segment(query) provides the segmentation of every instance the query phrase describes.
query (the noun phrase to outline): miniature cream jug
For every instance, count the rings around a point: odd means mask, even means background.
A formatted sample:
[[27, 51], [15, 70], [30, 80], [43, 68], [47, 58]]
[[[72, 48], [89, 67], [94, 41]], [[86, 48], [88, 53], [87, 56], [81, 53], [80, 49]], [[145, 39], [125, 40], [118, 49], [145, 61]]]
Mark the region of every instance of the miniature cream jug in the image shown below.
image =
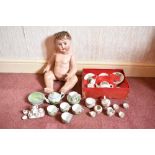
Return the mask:
[[49, 94], [48, 97], [49, 102], [54, 104], [58, 104], [65, 95], [64, 94], [56, 93], [58, 92], [53, 92]]
[[67, 96], [67, 99], [70, 104], [75, 104], [79, 103], [81, 99], [81, 95], [78, 93], [74, 91], [70, 92]]

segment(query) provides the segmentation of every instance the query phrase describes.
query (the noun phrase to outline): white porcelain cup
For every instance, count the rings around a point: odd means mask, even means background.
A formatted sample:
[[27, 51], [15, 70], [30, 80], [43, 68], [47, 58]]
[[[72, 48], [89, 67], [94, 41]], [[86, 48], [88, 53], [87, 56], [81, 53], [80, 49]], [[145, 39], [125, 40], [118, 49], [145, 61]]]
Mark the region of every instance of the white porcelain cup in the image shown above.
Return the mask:
[[75, 104], [72, 106], [72, 110], [75, 114], [79, 114], [84, 111], [84, 110], [80, 104]]
[[123, 108], [128, 109], [129, 108], [129, 104], [127, 103], [123, 103]]
[[70, 110], [71, 107], [69, 103], [67, 102], [62, 102], [60, 105], [60, 109], [62, 112], [66, 112]]
[[112, 116], [115, 114], [115, 110], [111, 107], [108, 107], [107, 110], [107, 115], [111, 117]]
[[85, 103], [88, 108], [93, 108], [96, 104], [96, 100], [94, 98], [88, 97], [90, 98], [86, 98]]
[[67, 112], [63, 112], [61, 115], [62, 122], [66, 123], [70, 123], [73, 117], [73, 115], [71, 113]]
[[47, 111], [50, 116], [55, 116], [59, 110], [59, 108], [58, 108], [54, 105], [50, 105], [47, 107]]
[[125, 117], [125, 113], [121, 111], [118, 113], [118, 114], [120, 118], [124, 118]]
[[119, 105], [118, 104], [114, 104], [112, 105], [114, 110], [118, 111], [119, 109]]

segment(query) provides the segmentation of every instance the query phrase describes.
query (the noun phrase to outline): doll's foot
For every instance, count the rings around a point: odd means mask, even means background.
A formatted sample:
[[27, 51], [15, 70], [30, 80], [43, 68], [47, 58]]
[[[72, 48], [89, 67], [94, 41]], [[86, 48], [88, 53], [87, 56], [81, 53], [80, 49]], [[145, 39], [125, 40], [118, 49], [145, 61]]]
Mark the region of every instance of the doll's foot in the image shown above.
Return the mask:
[[47, 93], [52, 93], [53, 91], [53, 89], [51, 88], [44, 88], [44, 92]]

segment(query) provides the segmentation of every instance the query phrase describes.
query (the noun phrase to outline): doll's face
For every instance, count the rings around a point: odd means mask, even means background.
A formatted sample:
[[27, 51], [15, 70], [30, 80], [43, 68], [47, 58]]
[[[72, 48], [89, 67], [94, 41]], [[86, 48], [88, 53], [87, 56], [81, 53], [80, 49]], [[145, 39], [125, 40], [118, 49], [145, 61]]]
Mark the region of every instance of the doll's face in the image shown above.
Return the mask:
[[63, 39], [57, 40], [55, 41], [56, 49], [58, 52], [64, 53], [64, 54], [69, 52], [70, 51], [71, 41], [71, 40], [65, 38]]

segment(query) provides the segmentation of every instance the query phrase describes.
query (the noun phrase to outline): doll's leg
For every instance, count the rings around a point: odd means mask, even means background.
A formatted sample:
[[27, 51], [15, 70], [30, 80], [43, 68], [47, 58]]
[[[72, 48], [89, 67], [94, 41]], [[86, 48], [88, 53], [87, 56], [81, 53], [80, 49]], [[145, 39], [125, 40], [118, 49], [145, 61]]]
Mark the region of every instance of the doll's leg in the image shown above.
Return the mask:
[[54, 91], [53, 88], [53, 84], [55, 79], [56, 79], [52, 71], [49, 71], [45, 73], [44, 76], [45, 85], [46, 87], [44, 89], [45, 94], [46, 93], [50, 93]]
[[71, 89], [74, 87], [78, 80], [77, 76], [76, 75], [74, 76], [67, 81], [66, 81], [64, 85], [60, 90], [60, 92], [65, 93], [66, 93]]

